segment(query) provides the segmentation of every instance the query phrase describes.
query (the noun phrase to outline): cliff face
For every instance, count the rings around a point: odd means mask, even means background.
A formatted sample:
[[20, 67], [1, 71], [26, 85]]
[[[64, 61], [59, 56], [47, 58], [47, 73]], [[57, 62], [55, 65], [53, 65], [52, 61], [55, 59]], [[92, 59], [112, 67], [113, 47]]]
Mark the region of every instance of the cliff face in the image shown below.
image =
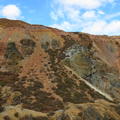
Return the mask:
[[5, 19], [0, 19], [0, 107], [0, 120], [9, 120], [7, 119], [16, 120], [57, 120], [120, 120], [120, 36], [101, 36], [91, 35], [83, 33], [69, 33], [55, 29], [43, 26], [37, 25], [32, 25], [25, 23], [21, 21], [13, 21]]

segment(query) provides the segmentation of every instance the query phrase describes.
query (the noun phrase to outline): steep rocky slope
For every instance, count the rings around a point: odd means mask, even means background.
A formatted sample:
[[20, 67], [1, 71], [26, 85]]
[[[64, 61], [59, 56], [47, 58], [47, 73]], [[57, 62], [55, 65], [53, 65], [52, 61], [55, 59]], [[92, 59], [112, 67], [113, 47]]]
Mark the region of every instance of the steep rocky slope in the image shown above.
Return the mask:
[[120, 120], [120, 36], [101, 36], [91, 35], [83, 33], [70, 33], [55, 29], [43, 26], [37, 25], [31, 25], [27, 23], [20, 21], [15, 21], [4, 19], [0, 19], [0, 120]]

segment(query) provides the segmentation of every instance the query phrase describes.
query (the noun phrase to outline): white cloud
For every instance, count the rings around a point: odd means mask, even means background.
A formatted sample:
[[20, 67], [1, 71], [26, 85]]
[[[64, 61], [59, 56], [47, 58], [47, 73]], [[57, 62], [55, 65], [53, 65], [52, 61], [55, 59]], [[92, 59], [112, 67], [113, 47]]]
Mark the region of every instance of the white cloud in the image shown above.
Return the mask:
[[96, 11], [87, 11], [81, 16], [85, 19], [88, 19], [97, 17], [96, 13], [94, 12]]
[[74, 24], [72, 24], [66, 21], [65, 21], [60, 24], [54, 24], [49, 27], [51, 27], [56, 28], [67, 31], [70, 31], [76, 27], [76, 25]]
[[56, 21], [57, 20], [59, 19], [57, 18], [64, 18], [64, 14], [62, 10], [63, 9], [59, 9], [55, 11], [52, 11], [50, 14], [50, 15], [52, 19]]
[[19, 9], [20, 8], [15, 5], [11, 4], [9, 5], [7, 5], [2, 8], [1, 13], [3, 17], [10, 19], [15, 19], [19, 18], [21, 14], [21, 10]]
[[75, 6], [85, 9], [94, 9], [98, 8], [104, 4], [108, 3], [112, 3], [115, 1], [113, 0], [55, 0], [57, 1], [61, 4], [65, 6]]
[[[65, 21], [69, 20], [74, 22], [78, 22], [82, 20], [80, 19], [91, 19], [95, 18], [100, 15], [103, 15], [104, 13], [105, 12], [95, 9], [100, 7], [102, 6], [106, 6], [104, 5], [108, 3], [112, 3], [115, 1], [113, 0], [53, 0], [54, 2], [52, 4], [53, 9], [54, 7], [53, 11], [51, 11], [50, 15], [52, 19], [56, 21], [60, 19], [60, 18], [64, 18], [65, 16]], [[84, 10], [84, 12], [83, 16], [81, 15], [83, 10]]]
[[70, 8], [66, 8], [65, 11], [66, 15], [68, 18], [69, 19], [72, 21], [77, 22], [81, 21], [80, 20], [81, 15], [80, 17], [80, 11], [78, 9]]
[[85, 21], [83, 21], [78, 24], [79, 23], [73, 24], [67, 21], [65, 21], [60, 24], [54, 24], [49, 27], [51, 27], [56, 28], [67, 31], [71, 31], [75, 30], [73, 31], [78, 31], [80, 28], [82, 32], [91, 33], [91, 34], [106, 35], [104, 34], [109, 35], [120, 35], [120, 21], [118, 20], [114, 20], [110, 22], [108, 22], [104, 20], [98, 20], [96, 21], [89, 21], [85, 23], [83, 22]]
[[98, 14], [104, 15], [105, 14], [104, 11], [100, 10], [99, 9]]
[[112, 34], [119, 34], [120, 36], [120, 21], [118, 20], [113, 20], [113, 21], [107, 24], [105, 31], [105, 33]]
[[94, 34], [103, 34], [103, 27], [104, 29], [107, 23], [104, 21], [95, 21], [97, 22], [92, 22], [89, 24], [84, 26], [82, 31], [84, 32], [88, 32]]
[[[112, 18], [120, 16], [120, 12], [114, 14], [108, 15], [106, 15], [106, 12], [102, 11], [101, 8], [106, 6], [106, 4], [110, 3], [112, 7], [115, 0], [54, 0], [54, 10], [51, 12], [55, 12], [55, 15], [57, 15], [56, 24], [50, 25], [52, 27], [60, 29], [67, 31], [80, 31], [89, 33], [94, 34], [101, 34], [114, 35], [120, 35], [120, 20], [118, 20], [112, 19]], [[64, 15], [64, 19], [62, 20], [59, 19], [57, 12], [58, 9], [61, 10]], [[57, 22], [58, 19], [58, 24]]]
[[119, 33], [120, 29], [120, 21], [116, 20], [110, 21], [112, 22], [107, 22], [103, 20], [98, 20], [100, 21], [97, 21], [83, 27], [83, 32], [86, 32], [94, 34], [103, 34], [116, 35], [114, 34], [120, 35], [120, 31]]
[[120, 16], [120, 12], [116, 12], [118, 13], [111, 14], [106, 16], [105, 19], [111, 19], [117, 17], [119, 17]]
[[51, 18], [56, 21], [57, 19], [58, 21], [58, 16], [55, 14], [56, 13], [52, 11], [50, 14]]

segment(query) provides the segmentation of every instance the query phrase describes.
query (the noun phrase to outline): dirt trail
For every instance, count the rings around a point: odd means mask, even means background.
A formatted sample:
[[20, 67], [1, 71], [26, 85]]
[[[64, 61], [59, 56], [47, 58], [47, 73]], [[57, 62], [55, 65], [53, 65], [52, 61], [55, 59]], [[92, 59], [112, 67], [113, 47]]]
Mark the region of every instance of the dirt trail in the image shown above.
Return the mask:
[[75, 75], [82, 81], [91, 88], [95, 90], [97, 92], [102, 95], [107, 99], [111, 101], [113, 101], [113, 98], [108, 94], [102, 91], [96, 87], [94, 86], [90, 83], [84, 79], [80, 77], [77, 73], [67, 66], [65, 64], [64, 67], [69, 71], [70, 71]]

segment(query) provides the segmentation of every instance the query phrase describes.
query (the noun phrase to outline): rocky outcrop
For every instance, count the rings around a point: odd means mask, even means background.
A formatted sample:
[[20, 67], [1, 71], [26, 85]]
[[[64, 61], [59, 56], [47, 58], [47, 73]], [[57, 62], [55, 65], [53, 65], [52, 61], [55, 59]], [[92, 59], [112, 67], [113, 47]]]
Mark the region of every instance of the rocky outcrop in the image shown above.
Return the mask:
[[[84, 33], [77, 33], [71, 32], [69, 33], [55, 29], [43, 26], [37, 25], [31, 25], [27, 23], [20, 21], [15, 21], [4, 19], [0, 19], [0, 107], [0, 119], [25, 120], [30, 120], [34, 119], [43, 120], [98, 120], [119, 120], [120, 118], [119, 104], [120, 104], [120, 36], [102, 36], [92, 35]], [[16, 113], [9, 113], [13, 110], [18, 112]], [[19, 114], [19, 117], [15, 117]], [[7, 113], [7, 117], [5, 116]]]

